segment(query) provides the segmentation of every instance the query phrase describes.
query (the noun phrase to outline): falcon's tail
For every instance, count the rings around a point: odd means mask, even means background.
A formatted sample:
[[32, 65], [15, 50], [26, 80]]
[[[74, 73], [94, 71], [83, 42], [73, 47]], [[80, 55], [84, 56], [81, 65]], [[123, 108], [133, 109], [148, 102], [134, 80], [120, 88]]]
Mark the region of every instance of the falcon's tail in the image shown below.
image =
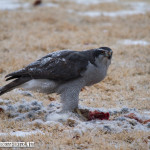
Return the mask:
[[17, 79], [16, 79], [8, 84], [0, 88], [0, 95], [4, 95], [3, 94], [12, 90], [18, 86], [30, 80], [30, 78], [28, 77], [21, 77]]

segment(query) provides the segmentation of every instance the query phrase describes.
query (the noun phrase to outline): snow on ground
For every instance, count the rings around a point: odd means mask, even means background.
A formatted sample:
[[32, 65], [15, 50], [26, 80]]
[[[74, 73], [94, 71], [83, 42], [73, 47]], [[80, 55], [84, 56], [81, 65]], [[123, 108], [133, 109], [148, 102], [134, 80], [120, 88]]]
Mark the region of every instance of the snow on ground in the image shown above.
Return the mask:
[[[32, 4], [33, 3], [29, 3], [25, 2], [24, 3], [18, 0], [0, 0], [0, 10], [14, 10], [22, 8], [23, 9], [27, 9], [27, 10], [31, 8]], [[47, 3], [44, 3], [39, 6], [43, 7], [58, 7], [58, 5], [53, 3], [49, 3], [51, 2]]]
[[126, 16], [131, 15], [141, 14], [145, 14], [146, 12], [150, 11], [150, 7], [148, 3], [142, 2], [134, 2], [136, 3], [132, 2], [125, 3], [127, 2], [121, 4], [127, 5], [131, 7], [131, 10], [124, 10], [112, 12], [100, 11], [92, 11], [78, 12], [79, 15], [86, 16], [94, 17], [101, 16], [116, 17]]
[[149, 42], [142, 40], [136, 40], [126, 39], [119, 42], [125, 45], [140, 45], [145, 46], [150, 45], [150, 42]]
[[[150, 7], [148, 3], [144, 2], [120, 2], [117, 0], [83, 0], [71, 0], [74, 2], [81, 4], [87, 5], [101, 3], [105, 3], [109, 2], [109, 3], [113, 2], [117, 2], [132, 8], [129, 10], [124, 10], [112, 12], [102, 11], [90, 11], [78, 12], [74, 10], [71, 9], [67, 10], [69, 13], [77, 13], [78, 15], [85, 16], [95, 17], [100, 16], [118, 17], [118, 16], [122, 17], [123, 16], [139, 14], [144, 14], [149, 11], [150, 11]], [[20, 3], [20, 1], [18, 0], [0, 0], [0, 10], [15, 10], [20, 8], [28, 10], [30, 10], [30, 9], [32, 5], [31, 3]], [[43, 3], [39, 6], [42, 7], [57, 7], [60, 5], [53, 3]]]
[[0, 105], [4, 104], [8, 104], [12, 102], [10, 100], [6, 100], [0, 99]]
[[26, 132], [22, 131], [18, 131], [6, 133], [0, 133], [0, 136], [8, 136], [9, 135], [14, 136], [23, 137], [34, 134], [41, 133], [39, 134], [44, 134], [42, 131], [38, 130], [34, 130], [32, 131], [28, 131], [30, 132], [24, 131]]
[[[128, 131], [129, 132], [135, 130], [141, 130], [150, 131], [150, 122], [143, 124], [138, 121], [137, 120], [126, 117], [126, 115], [133, 113], [140, 119], [150, 119], [150, 115], [146, 113], [141, 114], [139, 111], [133, 108], [129, 108], [125, 107], [121, 108], [113, 108], [106, 110], [108, 109], [102, 108], [92, 108], [80, 106], [80, 108], [85, 109], [92, 111], [96, 110], [102, 112], [109, 112], [110, 114], [110, 119], [108, 120], [98, 120], [86, 121], [77, 114], [73, 113], [63, 113], [63, 114], [59, 112], [60, 110], [61, 105], [57, 102], [53, 102], [47, 106], [43, 106], [43, 103], [36, 100], [35, 100], [28, 102], [24, 100], [20, 101], [22, 102], [18, 102], [14, 104], [13, 105], [10, 101], [6, 101], [6, 103], [1, 103], [0, 108], [10, 119], [11, 120], [24, 120], [29, 119], [34, 121], [27, 122], [25, 123], [34, 124], [36, 123], [41, 124], [45, 124], [51, 126], [63, 126], [67, 124], [69, 126], [73, 127], [72, 131], [71, 132], [79, 134], [82, 134], [88, 130], [94, 131], [99, 130], [101, 130], [107, 133], [116, 133], [124, 131]], [[21, 131], [11, 132], [9, 134], [18, 136], [23, 136], [31, 134], [42, 133], [37, 130], [36, 131], [24, 132]], [[9, 135], [7, 134], [9, 133], [0, 133], [0, 135]], [[70, 132], [69, 130], [65, 130], [65, 132]], [[3, 100], [0, 101], [1, 102], [3, 102]]]
[[119, 0], [71, 0], [74, 2], [81, 4], [90, 5], [88, 4], [93, 4], [104, 3], [117, 2]]
[[14, 92], [17, 94], [23, 94], [21, 95], [26, 96], [33, 97], [33, 94], [29, 91], [25, 91], [18, 89], [14, 89]]
[[149, 114], [150, 116], [150, 111], [145, 111], [142, 113]]
[[35, 119], [39, 118], [44, 114], [45, 114], [47, 110], [45, 108], [42, 103], [43, 102], [39, 102], [36, 100], [34, 100], [30, 102], [28, 102], [24, 100], [20, 101], [22, 102], [18, 102], [14, 104], [11, 104], [9, 103], [5, 105], [1, 105], [0, 108], [5, 111], [4, 112], [7, 116], [15, 120], [23, 120], [28, 118], [31, 119]]
[[0, 0], [0, 10], [14, 10], [20, 8], [28, 8], [29, 7], [29, 3], [19, 3], [18, 0]]

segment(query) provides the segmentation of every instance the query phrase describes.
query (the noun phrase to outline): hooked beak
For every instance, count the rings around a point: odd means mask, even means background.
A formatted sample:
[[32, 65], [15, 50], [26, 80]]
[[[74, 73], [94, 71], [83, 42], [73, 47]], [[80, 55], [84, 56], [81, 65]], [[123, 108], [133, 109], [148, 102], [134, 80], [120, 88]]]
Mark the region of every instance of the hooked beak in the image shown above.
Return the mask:
[[112, 57], [112, 53], [114, 52], [110, 51], [106, 53], [105, 52], [105, 57], [107, 57], [109, 59], [113, 58]]

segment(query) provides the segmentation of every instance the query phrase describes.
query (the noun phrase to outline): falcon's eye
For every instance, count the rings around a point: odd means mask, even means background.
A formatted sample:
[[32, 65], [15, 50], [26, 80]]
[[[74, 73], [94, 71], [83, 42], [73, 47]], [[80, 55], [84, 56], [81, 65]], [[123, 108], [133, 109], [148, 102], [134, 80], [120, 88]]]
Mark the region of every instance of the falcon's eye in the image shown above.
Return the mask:
[[103, 51], [101, 51], [101, 54], [105, 54], [105, 52]]

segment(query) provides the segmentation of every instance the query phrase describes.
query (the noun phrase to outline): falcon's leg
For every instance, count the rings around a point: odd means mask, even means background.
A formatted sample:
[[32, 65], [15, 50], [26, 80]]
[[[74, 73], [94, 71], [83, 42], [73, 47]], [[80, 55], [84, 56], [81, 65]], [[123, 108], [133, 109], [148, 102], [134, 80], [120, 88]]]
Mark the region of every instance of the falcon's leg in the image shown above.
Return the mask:
[[62, 111], [74, 111], [74, 109], [78, 108], [79, 94], [79, 93], [82, 87], [83, 88], [85, 84], [85, 80], [84, 82], [83, 78], [77, 78], [79, 79], [72, 80], [61, 85], [59, 87], [57, 90], [57, 93], [60, 94], [61, 98], [62, 106]]
[[77, 88], [77, 89], [73, 87], [69, 87], [69, 88], [64, 89], [62, 93], [61, 94], [62, 109], [62, 111], [73, 111], [73, 110], [78, 108], [79, 95], [80, 89]]

